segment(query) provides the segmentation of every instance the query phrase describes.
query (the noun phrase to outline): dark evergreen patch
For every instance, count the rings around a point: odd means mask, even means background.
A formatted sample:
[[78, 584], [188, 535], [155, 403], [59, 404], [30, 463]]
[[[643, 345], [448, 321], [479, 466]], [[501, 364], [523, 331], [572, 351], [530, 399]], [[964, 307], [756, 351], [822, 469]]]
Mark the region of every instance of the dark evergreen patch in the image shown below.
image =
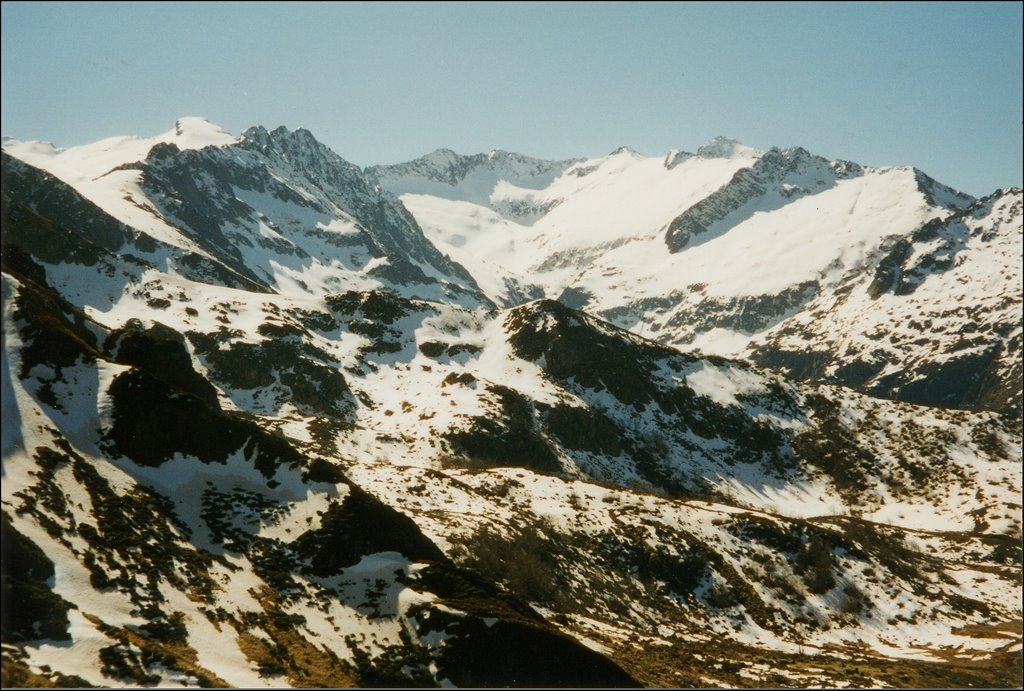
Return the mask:
[[[87, 364], [94, 362], [98, 356], [96, 337], [86, 324], [93, 323], [82, 311], [68, 302], [46, 284], [44, 271], [28, 257], [12, 246], [4, 245], [4, 259], [28, 274], [15, 274], [24, 279], [16, 298], [14, 316], [19, 325], [24, 345], [21, 352], [20, 378], [26, 378], [36, 365], [46, 365], [54, 370], [53, 374], [40, 375], [41, 386], [37, 395], [41, 401], [57, 409], [62, 409], [62, 402], [57, 399], [52, 385], [62, 379], [62, 370], [81, 362]], [[44, 280], [39, 284], [29, 277], [40, 278], [41, 273]]]
[[821, 380], [827, 367], [834, 362], [835, 358], [831, 352], [824, 350], [818, 350], [809, 344], [806, 349], [796, 350], [774, 347], [759, 347], [754, 352], [754, 360], [761, 366], [780, 372], [793, 379], [805, 381], [816, 381]]
[[449, 357], [454, 357], [463, 353], [475, 354], [481, 351], [482, 347], [472, 344], [460, 343], [450, 344], [446, 352]]
[[443, 343], [435, 341], [429, 341], [420, 343], [418, 347], [419, 351], [428, 357], [437, 358], [446, 352], [447, 345]]
[[841, 421], [839, 404], [821, 395], [808, 396], [808, 403], [815, 412], [815, 426], [796, 435], [792, 441], [793, 448], [799, 458], [828, 475], [839, 489], [855, 497], [870, 488], [878, 473], [878, 461], [869, 450], [859, 443], [854, 432]]
[[458, 343], [448, 344], [436, 341], [427, 341], [422, 343], [418, 347], [419, 351], [428, 357], [434, 358], [438, 358], [445, 354], [449, 357], [454, 357], [462, 353], [467, 353], [474, 354], [480, 352], [481, 347], [476, 345], [470, 344]]
[[331, 313], [313, 310], [307, 310], [296, 308], [292, 308], [286, 312], [308, 329], [314, 331], [329, 332], [339, 328], [334, 317]]
[[516, 621], [501, 620], [489, 626], [480, 618], [457, 618], [438, 612], [420, 630], [421, 634], [440, 629], [456, 635], [442, 650], [438, 662], [437, 677], [450, 679], [456, 686], [475, 687], [562, 687], [595, 688], [603, 687], [636, 688], [642, 686], [614, 662], [571, 638], [554, 630], [532, 626]]
[[261, 519], [271, 519], [280, 513], [286, 511], [286, 506], [283, 502], [261, 493], [236, 487], [222, 490], [214, 487], [209, 487], [202, 492], [202, 507], [200, 515], [209, 530], [211, 542], [215, 544], [223, 544], [227, 549], [243, 553], [248, 550], [255, 534], [259, 532]]
[[22, 246], [9, 242], [5, 236], [0, 247], [0, 267], [6, 272], [24, 282], [32, 283], [42, 286], [47, 286], [46, 272], [43, 266], [36, 262], [33, 258]]
[[559, 472], [561, 468], [558, 457], [547, 440], [538, 431], [531, 402], [519, 392], [501, 385], [489, 385], [488, 390], [493, 396], [494, 411], [491, 415], [470, 417], [468, 428], [449, 431], [445, 437], [453, 451], [467, 457], [471, 462], [488, 466], [502, 466], [523, 467], [546, 472]]
[[[347, 418], [354, 408], [354, 400], [344, 376], [330, 355], [296, 336], [297, 329], [293, 325], [264, 323], [260, 328], [280, 335], [255, 343], [232, 341], [230, 335], [214, 336], [189, 331], [188, 336], [211, 370], [216, 380], [229, 387], [247, 390], [266, 388], [278, 381], [290, 390], [288, 400], [304, 411], [332, 417]], [[221, 342], [226, 340], [231, 344], [226, 348], [222, 347]]]
[[242, 342], [232, 342], [225, 350], [219, 347], [220, 338], [194, 331], [187, 334], [211, 369], [213, 377], [218, 381], [233, 388], [248, 390], [270, 386], [275, 381], [268, 355], [261, 344]]
[[125, 593], [139, 609], [142, 616], [158, 619], [164, 616], [159, 606], [165, 601], [159, 587], [162, 580], [182, 590], [191, 589], [194, 594], [208, 598], [213, 596], [213, 582], [208, 573], [213, 560], [210, 554], [197, 550], [179, 535], [188, 533], [188, 528], [178, 520], [172, 501], [154, 491], [140, 486], [125, 494], [118, 494], [93, 466], [84, 459], [72, 453], [70, 460], [75, 480], [86, 488], [90, 498], [95, 525], [83, 522], [77, 525], [78, 534], [87, 542], [92, 559], [90, 569], [94, 586], [100, 588], [115, 587]]
[[602, 412], [590, 408], [578, 407], [561, 404], [543, 408], [537, 403], [537, 408], [543, 411], [542, 416], [547, 430], [564, 446], [570, 449], [615, 456], [621, 453], [623, 447], [622, 438], [623, 432], [615, 422]]
[[194, 456], [205, 462], [225, 462], [229, 454], [244, 444], [247, 438], [245, 427], [231, 420], [196, 396], [182, 392], [149, 373], [135, 369], [117, 376], [111, 385], [109, 392], [113, 402], [113, 426], [105, 433], [105, 439], [111, 443], [110, 450], [118, 452], [141, 465], [158, 466], [177, 453]]
[[471, 538], [455, 540], [458, 547], [454, 554], [460, 564], [476, 571], [492, 582], [502, 584], [506, 592], [526, 601], [543, 603], [547, 605], [565, 604], [563, 597], [565, 586], [558, 569], [556, 549], [552, 548], [552, 542], [559, 539], [555, 531], [539, 522], [515, 527], [507, 537], [486, 526]]
[[727, 528], [729, 532], [739, 537], [759, 543], [778, 551], [789, 553], [795, 553], [803, 549], [804, 539], [792, 524], [780, 525], [774, 520], [752, 514], [741, 514], [731, 521]]
[[[452, 635], [436, 661], [438, 668], [436, 679], [448, 678], [458, 686], [566, 686], [589, 687], [603, 686], [636, 687], [638, 683], [609, 659], [586, 648], [558, 631], [514, 594], [503, 593], [485, 576], [445, 563], [434, 563], [403, 579], [414, 590], [435, 594], [446, 605], [469, 615], [459, 615], [425, 605], [409, 613], [420, 637], [439, 630]], [[498, 619], [489, 624], [483, 619]]]
[[828, 592], [837, 584], [836, 572], [837, 566], [833, 552], [840, 551], [851, 557], [864, 560], [868, 558], [868, 554], [843, 534], [805, 521], [788, 521], [782, 524], [771, 519], [753, 514], [740, 514], [733, 519], [727, 529], [737, 537], [766, 546], [789, 561], [795, 573], [801, 577], [809, 592], [817, 594]]
[[972, 352], [941, 363], [934, 363], [918, 369], [912, 374], [901, 372], [879, 380], [870, 390], [893, 391], [893, 399], [922, 405], [992, 409], [1019, 417], [1021, 408], [1019, 395], [1014, 397], [1012, 383], [1003, 381], [1001, 374], [1004, 365], [999, 361], [1006, 355], [1002, 343], [992, 343], [979, 352]]
[[461, 385], [468, 386], [479, 380], [470, 372], [451, 372], [446, 376], [442, 382], [442, 386]]
[[109, 391], [113, 404], [113, 425], [103, 434], [108, 451], [121, 454], [141, 465], [158, 466], [178, 453], [195, 457], [204, 462], [224, 463], [229, 455], [242, 448], [245, 455], [266, 478], [271, 478], [280, 466], [299, 467], [305, 464], [305, 459], [283, 438], [268, 432], [255, 422], [224, 412], [144, 371], [133, 369], [116, 376]]
[[513, 593], [504, 592], [497, 586], [492, 574], [483, 573], [472, 568], [461, 568], [446, 560], [433, 562], [412, 574], [403, 576], [402, 582], [417, 591], [434, 594], [452, 607], [477, 617], [495, 617], [540, 626], [544, 626], [544, 619], [529, 605]]
[[691, 595], [704, 581], [708, 574], [708, 550], [697, 548], [697, 541], [688, 543], [681, 540], [675, 544], [673, 552], [652, 548], [637, 530], [620, 525], [620, 528], [629, 538], [623, 540], [623, 535], [604, 531], [595, 536], [602, 559], [606, 560], [609, 567], [619, 573], [634, 572], [637, 578], [660, 590], [665, 594], [673, 593], [680, 596]]
[[257, 333], [262, 336], [269, 339], [293, 339], [300, 340], [308, 335], [308, 332], [292, 323], [281, 321], [268, 321], [261, 324], [257, 329]]
[[348, 291], [344, 293], [327, 295], [325, 299], [326, 304], [334, 312], [346, 315], [354, 315], [359, 311], [366, 319], [389, 325], [412, 312], [415, 308], [411, 302], [395, 293], [382, 290], [374, 291]]
[[34, 672], [26, 661], [28, 657], [24, 650], [12, 646], [2, 650], [2, 671], [0, 671], [0, 682], [4, 688], [12, 689], [19, 688], [93, 688], [93, 685], [76, 675], [68, 675], [55, 671], [51, 671], [48, 666], [43, 666], [40, 673]]
[[657, 398], [660, 393], [651, 376], [659, 359], [679, 354], [671, 349], [648, 341], [639, 347], [626, 332], [608, 333], [589, 324], [589, 318], [553, 300], [543, 300], [510, 311], [505, 321], [505, 328], [517, 357], [536, 362], [543, 356], [545, 372], [558, 381], [567, 382], [571, 380], [579, 386], [599, 391], [606, 389], [619, 400], [638, 409]]
[[350, 484], [348, 493], [340, 503], [334, 503], [321, 518], [320, 527], [305, 532], [291, 544], [297, 554], [310, 561], [311, 571], [318, 576], [325, 577], [339, 573], [343, 569], [359, 562], [364, 555], [386, 551], [398, 551], [411, 560], [445, 560], [443, 553], [424, 535], [410, 518], [383, 503], [356, 486]]
[[303, 479], [308, 482], [338, 484], [345, 482], [346, 478], [342, 470], [337, 466], [321, 458], [317, 458], [310, 462], [307, 470], [303, 475]]
[[99, 659], [102, 664], [101, 671], [104, 676], [143, 686], [153, 686], [161, 681], [161, 676], [148, 672], [144, 653], [140, 654], [123, 645], [118, 644], [99, 649]]
[[0, 568], [0, 583], [2, 587], [2, 601], [0, 605], [0, 635], [4, 643], [11, 643], [42, 639], [69, 640], [67, 610], [76, 606], [57, 595], [50, 588], [47, 581], [54, 576], [54, 564], [37, 545], [13, 527], [7, 513], [3, 511]]
[[438, 685], [430, 669], [431, 658], [428, 649], [414, 643], [407, 629], [403, 627], [399, 632], [400, 644], [388, 645], [378, 654], [372, 658], [366, 650], [362, 648], [351, 634], [345, 637], [345, 642], [352, 655], [352, 663], [361, 688], [434, 688]]
[[[854, 555], [862, 558], [869, 557], [892, 574], [915, 587], [927, 588], [930, 581], [924, 572], [936, 570], [940, 562], [934, 557], [914, 550], [907, 546], [904, 534], [900, 529], [890, 527], [851, 517], [836, 517], [828, 520], [839, 529], [832, 535], [842, 535], [842, 541], [837, 545], [834, 541], [832, 546], [840, 546], [847, 550], [850, 546]], [[950, 578], [940, 573], [940, 577]]]
[[219, 409], [216, 389], [193, 368], [192, 361], [185, 346], [185, 338], [179, 332], [158, 322], [146, 329], [138, 320], [129, 320], [125, 327], [114, 332], [105, 340], [104, 349], [107, 353], [116, 354], [116, 362], [135, 366], [159, 378], [174, 388], [196, 397], [210, 408]]

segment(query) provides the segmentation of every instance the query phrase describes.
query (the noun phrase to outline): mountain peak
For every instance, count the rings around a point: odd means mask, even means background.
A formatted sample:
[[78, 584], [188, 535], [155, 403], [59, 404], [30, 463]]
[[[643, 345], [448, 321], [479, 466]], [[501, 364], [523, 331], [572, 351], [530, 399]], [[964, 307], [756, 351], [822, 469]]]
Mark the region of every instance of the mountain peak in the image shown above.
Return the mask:
[[465, 156], [459, 154], [450, 148], [444, 147], [440, 147], [423, 156], [421, 160], [432, 162], [448, 164], [461, 158], [465, 158]]
[[249, 140], [264, 144], [272, 140], [277, 141], [285, 141], [289, 140], [306, 141], [319, 143], [315, 136], [307, 129], [301, 127], [293, 129], [289, 129], [286, 125], [281, 125], [271, 130], [261, 125], [255, 125], [246, 129], [242, 134], [239, 140]]
[[623, 154], [628, 154], [634, 157], [642, 157], [639, 153], [633, 149], [627, 146], [620, 146], [610, 153], [609, 155], [612, 156]]
[[168, 132], [165, 139], [176, 144], [181, 148], [201, 148], [212, 145], [217, 146], [228, 145], [236, 142], [237, 138], [229, 133], [219, 126], [202, 117], [194, 116], [187, 116], [176, 119], [174, 132]]
[[732, 158], [738, 156], [749, 155], [756, 153], [756, 149], [745, 145], [736, 140], [723, 136], [717, 136], [703, 144], [697, 151], [697, 155], [703, 158]]

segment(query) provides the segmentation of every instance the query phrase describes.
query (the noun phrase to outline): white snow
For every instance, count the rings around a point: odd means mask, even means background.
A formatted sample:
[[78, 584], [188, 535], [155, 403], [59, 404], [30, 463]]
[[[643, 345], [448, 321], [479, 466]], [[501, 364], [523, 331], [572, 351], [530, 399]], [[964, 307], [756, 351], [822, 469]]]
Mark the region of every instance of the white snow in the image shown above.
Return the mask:
[[758, 394], [766, 391], [763, 379], [751, 371], [731, 366], [719, 367], [711, 365], [705, 361], [698, 364], [696, 370], [686, 375], [685, 380], [687, 385], [699, 395], [705, 396], [722, 405], [741, 405], [736, 396], [740, 394]]

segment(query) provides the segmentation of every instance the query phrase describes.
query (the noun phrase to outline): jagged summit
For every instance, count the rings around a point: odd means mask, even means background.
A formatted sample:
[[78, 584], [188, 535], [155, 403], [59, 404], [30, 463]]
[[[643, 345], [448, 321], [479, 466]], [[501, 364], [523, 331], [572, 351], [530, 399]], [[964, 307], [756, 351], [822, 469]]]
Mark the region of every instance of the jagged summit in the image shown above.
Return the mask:
[[720, 135], [708, 141], [698, 148], [696, 155], [705, 158], [730, 158], [736, 156], [752, 156], [761, 153], [756, 149], [745, 145], [736, 140]]
[[470, 304], [490, 304], [464, 269], [442, 255], [427, 239], [406, 210], [357, 168], [317, 140], [308, 129], [250, 127], [237, 139], [202, 118], [181, 118], [172, 131], [153, 138], [124, 137], [62, 151], [55, 156], [13, 143], [4, 150], [62, 179], [105, 212], [159, 242], [179, 250], [196, 253], [223, 267], [238, 280], [256, 283], [271, 291], [298, 285], [314, 295], [344, 286], [363, 288], [386, 285], [424, 298], [457, 291]]
[[638, 158], [644, 157], [640, 153], [628, 146], [623, 145], [618, 147], [608, 154], [610, 156], [627, 155]]
[[241, 143], [260, 147], [269, 146], [274, 146], [280, 151], [285, 152], [290, 149], [304, 149], [308, 152], [317, 152], [321, 155], [327, 155], [338, 160], [344, 160], [317, 139], [313, 133], [307, 129], [301, 127], [292, 129], [282, 125], [270, 130], [261, 125], [248, 127], [239, 139]]

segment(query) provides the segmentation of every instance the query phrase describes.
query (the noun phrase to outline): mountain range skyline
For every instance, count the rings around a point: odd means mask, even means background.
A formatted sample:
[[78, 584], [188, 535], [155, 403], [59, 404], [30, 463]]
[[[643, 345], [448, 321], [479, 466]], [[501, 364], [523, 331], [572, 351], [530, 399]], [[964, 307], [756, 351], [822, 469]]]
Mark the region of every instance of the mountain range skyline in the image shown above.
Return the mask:
[[[1021, 186], [1022, 16], [1018, 3], [864, 4], [603, 3], [584, 7], [569, 4], [367, 3], [239, 6], [231, 3], [187, 3], [173, 6], [90, 3], [3, 3], [2, 134], [24, 139], [52, 139], [60, 146], [72, 146], [128, 131], [153, 134], [179, 114], [203, 114], [236, 133], [253, 123], [307, 128], [344, 157], [362, 166], [406, 161], [443, 146], [468, 154], [499, 148], [547, 159], [599, 156], [625, 145], [652, 156], [676, 148], [691, 150], [720, 133], [759, 148], [803, 146], [823, 156], [876, 166], [915, 165], [948, 184], [979, 197], [1000, 186]], [[55, 109], [48, 95], [60, 93], [63, 106]]]

